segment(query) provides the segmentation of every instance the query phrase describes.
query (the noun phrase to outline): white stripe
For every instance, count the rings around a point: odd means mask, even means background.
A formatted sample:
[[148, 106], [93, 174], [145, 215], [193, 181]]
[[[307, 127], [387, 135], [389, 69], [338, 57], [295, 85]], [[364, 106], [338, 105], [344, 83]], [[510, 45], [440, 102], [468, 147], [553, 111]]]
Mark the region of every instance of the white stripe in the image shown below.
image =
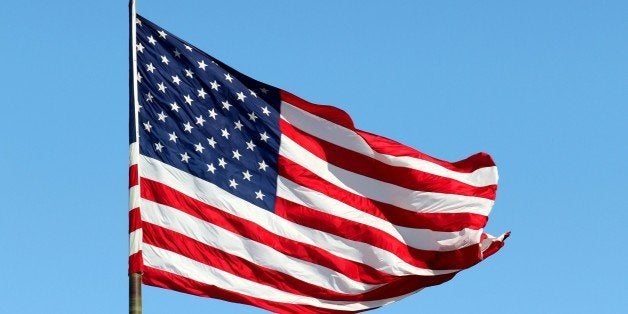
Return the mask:
[[286, 136], [282, 134], [279, 154], [313, 172], [325, 180], [349, 192], [371, 199], [394, 205], [414, 212], [431, 213], [474, 213], [488, 216], [494, 201], [484, 198], [451, 194], [415, 191], [348, 171], [331, 164], [308, 151]]
[[138, 160], [139, 152], [139, 146], [137, 142], [134, 142], [130, 144], [129, 149], [129, 164], [130, 166], [136, 164], [137, 164]]
[[150, 245], [144, 243], [143, 254], [144, 264], [153, 268], [171, 273], [206, 284], [216, 286], [223, 289], [252, 297], [275, 302], [306, 305], [335, 310], [357, 311], [364, 310], [385, 305], [406, 297], [410, 294], [382, 300], [358, 302], [336, 301], [323, 300], [301, 295], [294, 294], [239, 277], [235, 275], [193, 260], [179, 254]]
[[497, 167], [486, 167], [478, 169], [471, 173], [463, 173], [454, 171], [437, 164], [424, 160], [408, 156], [395, 156], [379, 153], [373, 150], [363, 138], [351, 130], [298, 108], [282, 100], [281, 107], [281, 118], [288, 122], [299, 129], [319, 138], [342, 147], [365, 155], [392, 166], [405, 167], [432, 174], [453, 179], [467, 184], [479, 187], [497, 184], [498, 179]]
[[205, 244], [259, 265], [263, 267], [278, 271], [308, 283], [341, 293], [352, 294], [362, 293], [376, 288], [381, 285], [371, 285], [358, 282], [351, 279], [342, 274], [316, 264], [285, 255], [266, 245], [257, 242], [187, 214], [171, 207], [150, 201], [144, 199], [142, 210], [142, 220], [179, 233]]
[[486, 234], [487, 238], [482, 241], [481, 240], [480, 247], [481, 251], [483, 252], [490, 247], [490, 245], [494, 242], [503, 242], [505, 237], [506, 233], [503, 234], [497, 237], [495, 237], [489, 234]]
[[327, 233], [298, 225], [243, 200], [221, 189], [215, 185], [152, 158], [140, 155], [140, 176], [165, 184], [192, 198], [199, 200], [204, 203], [254, 223], [277, 235], [296, 241], [312, 245], [328, 251], [336, 256], [368, 265], [383, 272], [398, 276], [411, 274], [427, 276], [451, 273], [458, 270], [435, 270], [419, 268], [409, 264], [390, 252], [356, 241], [346, 239]]
[[482, 232], [482, 230], [463, 229], [457, 232], [442, 232], [425, 229], [417, 229], [394, 225], [387, 221], [359, 210], [324, 194], [299, 185], [283, 177], [278, 177], [277, 196], [318, 211], [340, 217], [378, 229], [392, 236], [401, 242], [412, 247], [423, 250], [442, 251], [451, 251], [465, 247], [470, 245], [479, 243]]
[[140, 206], [140, 190], [139, 185], [132, 186], [134, 187], [129, 188], [129, 211]]
[[129, 234], [129, 256], [133, 255], [141, 250], [142, 242], [142, 229], [137, 229], [135, 230]]
[[[139, 177], [138, 180], [138, 184], [134, 186], [129, 188], [129, 210], [139, 207], [140, 202], [140, 198]], [[137, 142], [135, 142], [130, 144], [129, 149], [129, 166], [136, 165], [138, 162], [139, 150], [139, 146]]]

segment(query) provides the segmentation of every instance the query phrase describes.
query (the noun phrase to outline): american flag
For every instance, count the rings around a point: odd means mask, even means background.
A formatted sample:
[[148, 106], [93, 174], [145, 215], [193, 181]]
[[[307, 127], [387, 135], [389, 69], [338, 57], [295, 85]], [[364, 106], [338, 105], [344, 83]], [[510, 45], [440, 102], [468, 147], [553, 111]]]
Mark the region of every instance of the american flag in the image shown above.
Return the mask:
[[131, 76], [132, 98], [130, 130], [130, 273], [142, 272], [144, 284], [256, 306], [275, 312], [323, 313], [365, 311], [399, 300], [424, 288], [448, 281], [457, 273], [481, 261], [501, 248], [507, 234], [495, 238], [483, 232], [497, 189], [497, 169], [490, 156], [483, 152], [453, 163], [436, 159], [389, 139], [356, 129], [350, 117], [339, 109], [310, 103], [290, 93], [247, 77], [141, 16], [136, 16], [132, 34], [133, 56]]

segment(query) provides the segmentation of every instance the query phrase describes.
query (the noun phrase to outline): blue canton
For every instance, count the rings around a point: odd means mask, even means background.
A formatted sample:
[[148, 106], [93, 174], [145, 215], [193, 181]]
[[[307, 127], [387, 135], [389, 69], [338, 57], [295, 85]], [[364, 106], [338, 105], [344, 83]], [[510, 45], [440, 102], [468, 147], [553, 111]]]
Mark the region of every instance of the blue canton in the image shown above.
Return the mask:
[[245, 76], [138, 15], [136, 27], [137, 82], [139, 103], [139, 145], [141, 154], [156, 159], [214, 184], [226, 191], [266, 210], [273, 211], [276, 192], [277, 164], [279, 145], [279, 90], [275, 88]]

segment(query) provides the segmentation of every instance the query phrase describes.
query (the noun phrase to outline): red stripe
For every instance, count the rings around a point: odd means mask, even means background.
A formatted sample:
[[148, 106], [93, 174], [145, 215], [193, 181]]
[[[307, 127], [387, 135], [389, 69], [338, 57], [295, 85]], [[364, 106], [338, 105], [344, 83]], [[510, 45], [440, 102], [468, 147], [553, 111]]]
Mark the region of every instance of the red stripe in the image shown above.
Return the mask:
[[142, 224], [139, 207], [138, 207], [129, 211], [129, 233], [134, 231], [142, 227]]
[[149, 285], [178, 291], [199, 296], [221, 299], [226, 301], [250, 305], [262, 308], [277, 313], [355, 313], [350, 311], [345, 311], [331, 310], [310, 306], [275, 302], [257, 298], [220, 288], [214, 285], [210, 285], [203, 283], [178, 275], [146, 266], [142, 278], [143, 283]]
[[280, 155], [278, 159], [278, 169], [279, 175], [289, 179], [294, 182], [300, 185], [327, 195], [348, 205], [364, 212], [388, 221], [395, 225], [419, 229], [429, 229], [448, 232], [459, 231], [465, 228], [478, 230], [482, 228], [486, 225], [488, 217], [482, 215], [469, 213], [418, 213], [407, 210], [385, 203], [373, 200], [351, 193], [324, 180], [312, 172], [305, 168]]
[[306, 149], [323, 160], [334, 165], [349, 171], [381, 181], [386, 182], [412, 190], [480, 197], [494, 200], [497, 186], [493, 185], [478, 187], [472, 186], [450, 178], [443, 177], [409, 168], [392, 166], [364, 155], [312, 136], [296, 128], [284, 120], [280, 120], [281, 132]]
[[137, 164], [136, 164], [129, 166], [129, 187], [132, 187], [137, 185], [138, 183], [138, 168]]
[[375, 300], [379, 300], [396, 297], [408, 294], [417, 290], [431, 286], [441, 284], [452, 279], [457, 273], [452, 273], [450, 274], [426, 277], [413, 275], [411, 276], [397, 277], [394, 281], [383, 286], [363, 294], [361, 296], [364, 301]]
[[279, 289], [291, 293], [325, 300], [340, 301], [367, 301], [378, 300], [395, 297], [409, 293], [417, 289], [442, 283], [451, 279], [456, 273], [434, 276], [416, 276], [394, 277], [392, 281], [385, 286], [363, 293], [351, 295], [337, 292], [305, 282], [284, 273], [264, 267], [195, 240], [171, 230], [159, 226], [144, 222], [143, 234], [145, 243], [165, 249], [187, 257], [204, 264], [230, 273], [242, 278]]
[[[143, 263], [142, 252], [140, 251], [129, 256], [129, 268], [128, 270], [129, 274], [134, 273], [138, 273], [142, 272], [143, 268]], [[139, 208], [134, 208], [129, 211], [129, 233], [141, 228], [141, 220]], [[137, 164], [129, 166], [129, 187], [137, 186], [138, 182], [138, 171]]]
[[338, 257], [318, 247], [289, 239], [272, 233], [260, 226], [252, 222], [223, 211], [201, 202], [158, 182], [141, 177], [141, 192], [142, 198], [175, 208], [181, 211], [220, 227], [271, 247], [283, 254], [320, 265], [344, 274], [351, 279], [361, 282], [372, 284], [390, 281], [392, 276], [365, 265]]
[[380, 153], [396, 156], [409, 156], [428, 161], [442, 166], [453, 171], [469, 173], [481, 168], [495, 166], [495, 163], [489, 154], [483, 152], [475, 154], [462, 160], [454, 162], [449, 162], [432, 157], [417, 150], [382, 136], [377, 135], [361, 130], [355, 130], [374, 150]]
[[409, 156], [429, 161], [435, 163], [453, 171], [470, 173], [480, 168], [496, 166], [490, 155], [483, 153], [479, 153], [471, 156], [463, 160], [452, 163], [432, 157], [412, 148], [382, 136], [377, 135], [364, 131], [355, 128], [351, 117], [344, 111], [333, 106], [319, 105], [311, 103], [297, 96], [285, 91], [281, 91], [281, 99], [286, 102], [305, 111], [337, 124], [354, 131], [360, 136], [376, 151], [380, 153], [396, 156]]
[[469, 267], [481, 261], [479, 244], [475, 244], [451, 251], [433, 251], [416, 249], [407, 245], [385, 232], [375, 228], [349, 220], [315, 210], [278, 197], [275, 204], [276, 213], [295, 223], [336, 235], [344, 238], [369, 244], [392, 253], [408, 263], [417, 267], [437, 270], [462, 269]]
[[176, 253], [187, 257], [199, 262], [222, 270], [243, 278], [282, 290], [291, 293], [310, 296], [323, 299], [332, 298], [336, 300], [349, 299], [349, 295], [340, 293], [299, 280], [296, 278], [281, 272], [261, 266], [242, 258], [203, 243], [168, 229], [146, 222], [144, 222], [143, 234], [145, 243], [153, 245]]
[[143, 263], [142, 251], [139, 251], [129, 256], [129, 267], [128, 272], [129, 274], [134, 273], [140, 273], [142, 272], [144, 268]]
[[280, 94], [281, 100], [291, 104], [296, 107], [320, 117], [349, 129], [354, 129], [354, 125], [350, 116], [344, 111], [338, 108], [332, 106], [313, 104], [297, 96], [282, 90]]

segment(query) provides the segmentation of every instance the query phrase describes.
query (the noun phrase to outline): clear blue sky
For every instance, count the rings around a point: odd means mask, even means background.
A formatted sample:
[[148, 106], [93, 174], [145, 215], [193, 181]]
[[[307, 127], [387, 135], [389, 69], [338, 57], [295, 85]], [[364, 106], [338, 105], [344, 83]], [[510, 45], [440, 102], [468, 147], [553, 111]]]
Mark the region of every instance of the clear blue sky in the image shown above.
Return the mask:
[[[139, 13], [243, 72], [318, 103], [333, 104], [351, 113], [358, 127], [399, 140], [439, 158], [455, 161], [478, 151], [491, 152], [498, 165], [501, 176], [497, 201], [486, 230], [495, 234], [512, 229], [512, 235], [503, 251], [441, 286], [434, 287], [375, 312], [382, 313], [504, 313], [619, 313], [628, 308], [627, 177], [628, 173], [628, 1], [378, 1], [307, 1], [138, 1]], [[124, 313], [127, 309], [127, 186], [128, 26], [126, 1], [5, 1], [0, 12], [0, 106], [0, 192], [0, 313]], [[261, 312], [250, 307], [144, 287], [144, 313], [248, 313]]]

